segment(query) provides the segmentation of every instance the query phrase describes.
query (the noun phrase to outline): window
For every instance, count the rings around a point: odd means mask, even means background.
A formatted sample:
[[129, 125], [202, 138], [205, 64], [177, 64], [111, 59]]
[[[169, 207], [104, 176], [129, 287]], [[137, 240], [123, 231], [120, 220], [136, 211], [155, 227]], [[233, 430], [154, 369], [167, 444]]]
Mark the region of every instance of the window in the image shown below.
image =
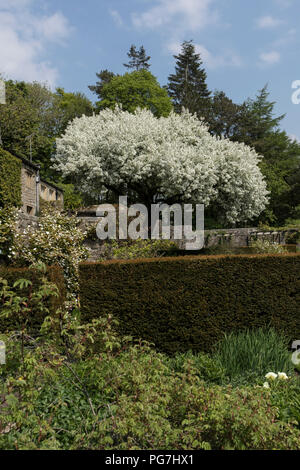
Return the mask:
[[33, 215], [33, 207], [29, 206], [27, 206], [26, 210], [28, 215]]

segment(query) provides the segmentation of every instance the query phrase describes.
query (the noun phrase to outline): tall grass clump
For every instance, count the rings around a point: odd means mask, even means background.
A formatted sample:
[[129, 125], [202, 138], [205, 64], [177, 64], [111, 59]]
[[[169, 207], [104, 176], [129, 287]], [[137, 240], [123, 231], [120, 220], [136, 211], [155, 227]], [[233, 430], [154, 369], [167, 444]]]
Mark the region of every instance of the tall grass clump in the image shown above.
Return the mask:
[[291, 354], [288, 349], [289, 343], [287, 339], [273, 329], [260, 328], [256, 330], [248, 330], [237, 333], [231, 333], [225, 336], [218, 344], [216, 348], [215, 358], [224, 367], [226, 375], [232, 381], [251, 381], [251, 376], [255, 382], [258, 377], [264, 377], [269, 371], [291, 373], [294, 367], [291, 358]]

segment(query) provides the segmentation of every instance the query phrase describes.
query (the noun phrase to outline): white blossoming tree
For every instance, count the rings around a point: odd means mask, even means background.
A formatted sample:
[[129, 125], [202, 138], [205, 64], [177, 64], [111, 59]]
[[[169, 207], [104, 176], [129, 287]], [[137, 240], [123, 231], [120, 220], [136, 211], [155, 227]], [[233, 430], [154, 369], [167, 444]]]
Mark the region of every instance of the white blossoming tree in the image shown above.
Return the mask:
[[162, 202], [169, 203], [185, 202], [203, 203], [207, 207], [216, 207], [223, 219], [231, 223], [249, 220], [259, 215], [265, 207], [267, 202], [266, 184], [258, 165], [260, 158], [256, 152], [243, 144], [235, 143], [225, 139], [218, 139], [210, 135], [206, 126], [194, 116], [185, 111], [180, 115], [172, 113], [167, 117], [156, 118], [149, 110], [138, 109], [133, 115], [118, 108], [114, 110], [107, 109], [92, 117], [81, 117], [71, 122], [62, 137], [57, 140], [57, 153], [55, 159], [55, 167], [62, 172], [64, 176], [72, 176], [78, 183], [83, 192], [97, 194], [104, 189], [112, 191], [120, 195], [133, 194], [136, 202], [147, 204]]

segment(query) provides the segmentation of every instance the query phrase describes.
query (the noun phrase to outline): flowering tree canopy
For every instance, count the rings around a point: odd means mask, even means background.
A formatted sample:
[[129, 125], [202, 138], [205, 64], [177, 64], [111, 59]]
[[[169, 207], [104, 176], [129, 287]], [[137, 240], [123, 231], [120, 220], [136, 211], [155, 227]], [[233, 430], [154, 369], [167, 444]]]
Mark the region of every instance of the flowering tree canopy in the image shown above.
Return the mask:
[[210, 135], [206, 126], [194, 116], [185, 111], [180, 115], [172, 113], [167, 117], [156, 118], [149, 110], [138, 109], [132, 114], [118, 108], [114, 110], [107, 109], [94, 116], [77, 118], [70, 123], [65, 133], [57, 142], [57, 153], [55, 159], [55, 168], [62, 172], [64, 176], [72, 176], [78, 183], [82, 192], [98, 194], [105, 189], [120, 195], [133, 194], [137, 202], [147, 204], [162, 202], [169, 203], [186, 202], [202, 203], [209, 207], [216, 207], [225, 220], [231, 223], [252, 219], [260, 214], [267, 204], [267, 195], [266, 184], [258, 165], [261, 157], [250, 147], [221, 138], [217, 138]]

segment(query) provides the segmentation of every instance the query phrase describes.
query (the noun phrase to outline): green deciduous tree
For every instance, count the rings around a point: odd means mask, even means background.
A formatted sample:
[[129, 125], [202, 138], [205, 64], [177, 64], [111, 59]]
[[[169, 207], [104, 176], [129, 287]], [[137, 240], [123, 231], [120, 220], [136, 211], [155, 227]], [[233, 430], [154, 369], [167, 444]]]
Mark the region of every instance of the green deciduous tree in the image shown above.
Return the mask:
[[160, 86], [157, 80], [149, 71], [143, 70], [139, 70], [119, 76], [113, 77], [112, 80], [104, 85], [101, 91], [101, 101], [97, 103], [98, 110], [106, 108], [114, 109], [116, 105], [121, 105], [124, 110], [131, 112], [135, 111], [138, 107], [143, 108], [150, 109], [156, 117], [164, 116], [168, 116], [172, 109], [172, 104], [166, 90]]
[[112, 72], [111, 72], [106, 69], [102, 70], [98, 73], [96, 73], [98, 80], [95, 85], [91, 85], [87, 87], [92, 91], [92, 92], [96, 94], [99, 99], [102, 99], [102, 92], [103, 86], [111, 81], [116, 75]]
[[[45, 178], [57, 178], [51, 169], [51, 158], [55, 152], [55, 139], [62, 134], [70, 121], [83, 115], [91, 115], [93, 111], [92, 103], [81, 93], [67, 93], [60, 87], [54, 94], [46, 85], [37, 82], [29, 83], [8, 80], [5, 82], [6, 88], [6, 104], [0, 104], [0, 120], [2, 147], [16, 156], [29, 159], [31, 155], [34, 163], [41, 165], [41, 173]], [[32, 149], [30, 156], [30, 140]]]
[[64, 132], [68, 124], [72, 120], [77, 117], [81, 117], [82, 115], [91, 116], [94, 110], [93, 106], [91, 102], [83, 93], [77, 92], [73, 93], [69, 93], [65, 92], [63, 88], [57, 88], [55, 96], [56, 100], [56, 105], [59, 111], [58, 122], [58, 126], [57, 132], [59, 135]]

